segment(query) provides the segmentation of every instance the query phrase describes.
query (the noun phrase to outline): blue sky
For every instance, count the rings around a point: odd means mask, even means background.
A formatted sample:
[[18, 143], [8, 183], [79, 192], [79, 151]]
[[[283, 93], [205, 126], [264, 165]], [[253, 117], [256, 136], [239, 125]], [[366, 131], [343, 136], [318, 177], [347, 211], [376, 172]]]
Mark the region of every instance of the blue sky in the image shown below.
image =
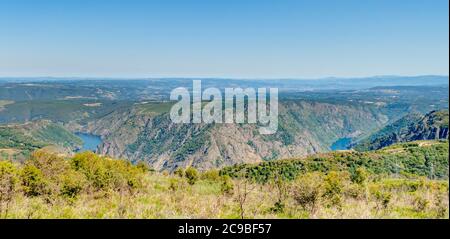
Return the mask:
[[379, 75], [407, 75], [436, 74], [449, 75], [449, 23], [448, 0], [282, 0], [166, 0], [162, 1], [78, 0], [0, 0], [0, 76], [68, 76], [119, 77], [230, 77], [257, 78], [315, 78], [332, 76], [343, 77], [353, 77]]

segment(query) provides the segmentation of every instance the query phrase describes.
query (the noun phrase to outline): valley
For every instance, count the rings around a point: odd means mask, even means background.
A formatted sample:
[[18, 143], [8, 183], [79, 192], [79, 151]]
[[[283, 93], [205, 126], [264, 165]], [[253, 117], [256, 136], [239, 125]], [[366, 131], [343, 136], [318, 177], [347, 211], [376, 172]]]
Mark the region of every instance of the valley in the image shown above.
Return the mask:
[[[189, 80], [96, 80], [66, 79], [0, 80], [0, 188], [2, 195], [0, 202], [0, 218], [7, 218], [448, 218], [448, 77], [400, 77], [372, 78], [363, 80], [335, 79], [316, 81], [289, 80], [283, 81], [205, 80], [204, 86], [245, 87], [280, 86], [278, 109], [278, 128], [275, 134], [263, 135], [258, 132], [258, 124], [212, 124], [174, 124], [168, 115], [175, 102], [167, 101], [170, 89], [178, 84], [188, 86]], [[249, 199], [242, 201], [244, 193]]]
[[[440, 234], [441, 222], [434, 222], [432, 231], [421, 227], [422, 222], [385, 224], [384, 220], [350, 223], [277, 219], [450, 219], [449, 190], [449, 0], [372, 1], [344, 0], [227, 1], [181, 0], [159, 1], [110, 1], [0, 0], [0, 236], [29, 233], [31, 237], [43, 236], [104, 237], [136, 237], [143, 228], [150, 237], [160, 235], [170, 238], [280, 238], [301, 237], [308, 234], [335, 237], [364, 236], [354, 231], [365, 226], [374, 228], [363, 231], [377, 237], [394, 234], [404, 237], [419, 231], [430, 237]], [[34, 223], [30, 220], [6, 220], [2, 219], [177, 219], [151, 222], [83, 222], [65, 226], [56, 221]], [[190, 219], [239, 219], [239, 222], [202, 220], [198, 222]], [[241, 219], [265, 219], [262, 223]], [[123, 224], [133, 224], [129, 231]], [[87, 233], [83, 227], [94, 229]]]
[[[201, 170], [230, 166], [235, 164], [263, 162], [292, 157], [300, 157], [332, 150], [344, 150], [355, 147], [361, 150], [369, 137], [386, 127], [405, 121], [413, 120], [412, 114], [423, 115], [435, 110], [448, 109], [448, 80], [445, 86], [445, 78], [425, 76], [412, 78], [374, 78], [371, 82], [360, 79], [341, 79], [310, 81], [306, 80], [251, 81], [245, 80], [221, 80], [207, 79], [202, 82], [205, 88], [215, 84], [224, 88], [238, 85], [243, 87], [280, 86], [279, 121], [277, 133], [273, 135], [260, 135], [255, 124], [175, 124], [170, 121], [168, 113], [174, 102], [166, 101], [171, 88], [178, 84], [189, 87], [191, 82], [186, 79], [143, 80], [53, 79], [32, 79], [24, 81], [3, 79], [0, 92], [1, 105], [0, 120], [1, 125], [22, 124], [46, 120], [62, 127], [61, 131], [70, 131], [73, 138], [84, 138], [84, 145], [78, 141], [77, 146], [65, 146], [60, 143], [54, 143], [70, 154], [78, 150], [88, 150], [115, 158], [124, 158], [134, 163], [143, 162], [160, 171], [166, 170], [173, 171], [177, 168], [195, 167]], [[423, 139], [448, 138], [448, 133], [437, 137], [413, 137], [395, 142]], [[413, 86], [422, 80], [427, 78], [426, 85]], [[373, 141], [367, 149], [376, 149]], [[41, 138], [40, 141], [50, 143], [54, 141]], [[10, 151], [16, 149], [4, 148]], [[390, 145], [386, 143], [380, 146]]]

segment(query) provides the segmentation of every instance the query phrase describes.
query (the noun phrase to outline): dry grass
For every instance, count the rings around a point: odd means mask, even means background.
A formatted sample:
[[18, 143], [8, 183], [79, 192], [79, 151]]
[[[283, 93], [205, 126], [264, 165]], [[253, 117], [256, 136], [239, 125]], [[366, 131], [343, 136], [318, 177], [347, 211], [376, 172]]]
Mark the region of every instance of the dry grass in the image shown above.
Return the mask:
[[[1, 216], [9, 218], [240, 218], [241, 214], [238, 193], [235, 186], [233, 194], [223, 194], [220, 189], [221, 181], [201, 180], [193, 185], [189, 185], [184, 178], [153, 173], [146, 177], [143, 190], [133, 194], [121, 194], [117, 192], [103, 193], [84, 193], [75, 200], [68, 200], [60, 198], [50, 203], [39, 197], [26, 197], [21, 194], [17, 194], [6, 215]], [[322, 197], [316, 210], [312, 213], [300, 207], [292, 197], [288, 195], [284, 201], [284, 210], [276, 212], [272, 210], [277, 198], [273, 186], [256, 184], [252, 185], [254, 189], [248, 192], [247, 199], [243, 205], [245, 209], [244, 218], [251, 218], [412, 218], [448, 218], [448, 182], [427, 180], [415, 190], [406, 187], [407, 179], [391, 179], [377, 182], [371, 182], [364, 186], [363, 194], [356, 197], [342, 194], [342, 202], [337, 206]], [[393, 195], [385, 208], [379, 208], [377, 200], [369, 192], [374, 189], [388, 191]], [[420, 199], [425, 205], [421, 208]]]

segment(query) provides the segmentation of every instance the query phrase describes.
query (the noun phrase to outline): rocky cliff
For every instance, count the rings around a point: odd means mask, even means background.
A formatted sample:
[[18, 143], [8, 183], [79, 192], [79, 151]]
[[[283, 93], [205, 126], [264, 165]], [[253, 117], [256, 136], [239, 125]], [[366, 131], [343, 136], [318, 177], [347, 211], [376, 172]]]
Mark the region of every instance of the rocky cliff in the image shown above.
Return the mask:
[[172, 170], [178, 167], [193, 166], [202, 169], [220, 167], [242, 163], [259, 162], [289, 157], [297, 157], [320, 152], [328, 151], [331, 144], [341, 137], [356, 137], [369, 134], [377, 129], [387, 122], [387, 117], [379, 113], [376, 109], [359, 105], [322, 103], [306, 101], [283, 101], [279, 107], [279, 125], [277, 133], [272, 135], [260, 135], [255, 124], [173, 124], [168, 115], [169, 105], [142, 104], [125, 110], [114, 112], [100, 119], [91, 122], [82, 130], [102, 136], [103, 141], [97, 152], [118, 158], [125, 158], [134, 162], [145, 161], [158, 170]]

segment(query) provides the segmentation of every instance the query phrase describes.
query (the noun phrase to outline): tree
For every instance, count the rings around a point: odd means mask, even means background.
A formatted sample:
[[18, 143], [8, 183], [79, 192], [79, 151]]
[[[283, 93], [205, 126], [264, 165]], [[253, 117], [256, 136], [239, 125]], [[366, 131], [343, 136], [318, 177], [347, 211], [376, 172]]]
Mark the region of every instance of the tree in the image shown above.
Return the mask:
[[248, 196], [257, 186], [252, 178], [250, 178], [246, 177], [246, 171], [244, 167], [238, 174], [238, 178], [235, 183], [236, 187], [236, 199], [239, 205], [240, 216], [242, 220], [243, 219], [245, 218], [245, 206], [247, 202]]
[[269, 180], [271, 186], [275, 189], [277, 197], [277, 201], [276, 201], [272, 210], [276, 212], [282, 212], [284, 209], [284, 202], [287, 196], [287, 185], [283, 177], [282, 176], [282, 170], [278, 168], [275, 173], [271, 176], [271, 180]]

